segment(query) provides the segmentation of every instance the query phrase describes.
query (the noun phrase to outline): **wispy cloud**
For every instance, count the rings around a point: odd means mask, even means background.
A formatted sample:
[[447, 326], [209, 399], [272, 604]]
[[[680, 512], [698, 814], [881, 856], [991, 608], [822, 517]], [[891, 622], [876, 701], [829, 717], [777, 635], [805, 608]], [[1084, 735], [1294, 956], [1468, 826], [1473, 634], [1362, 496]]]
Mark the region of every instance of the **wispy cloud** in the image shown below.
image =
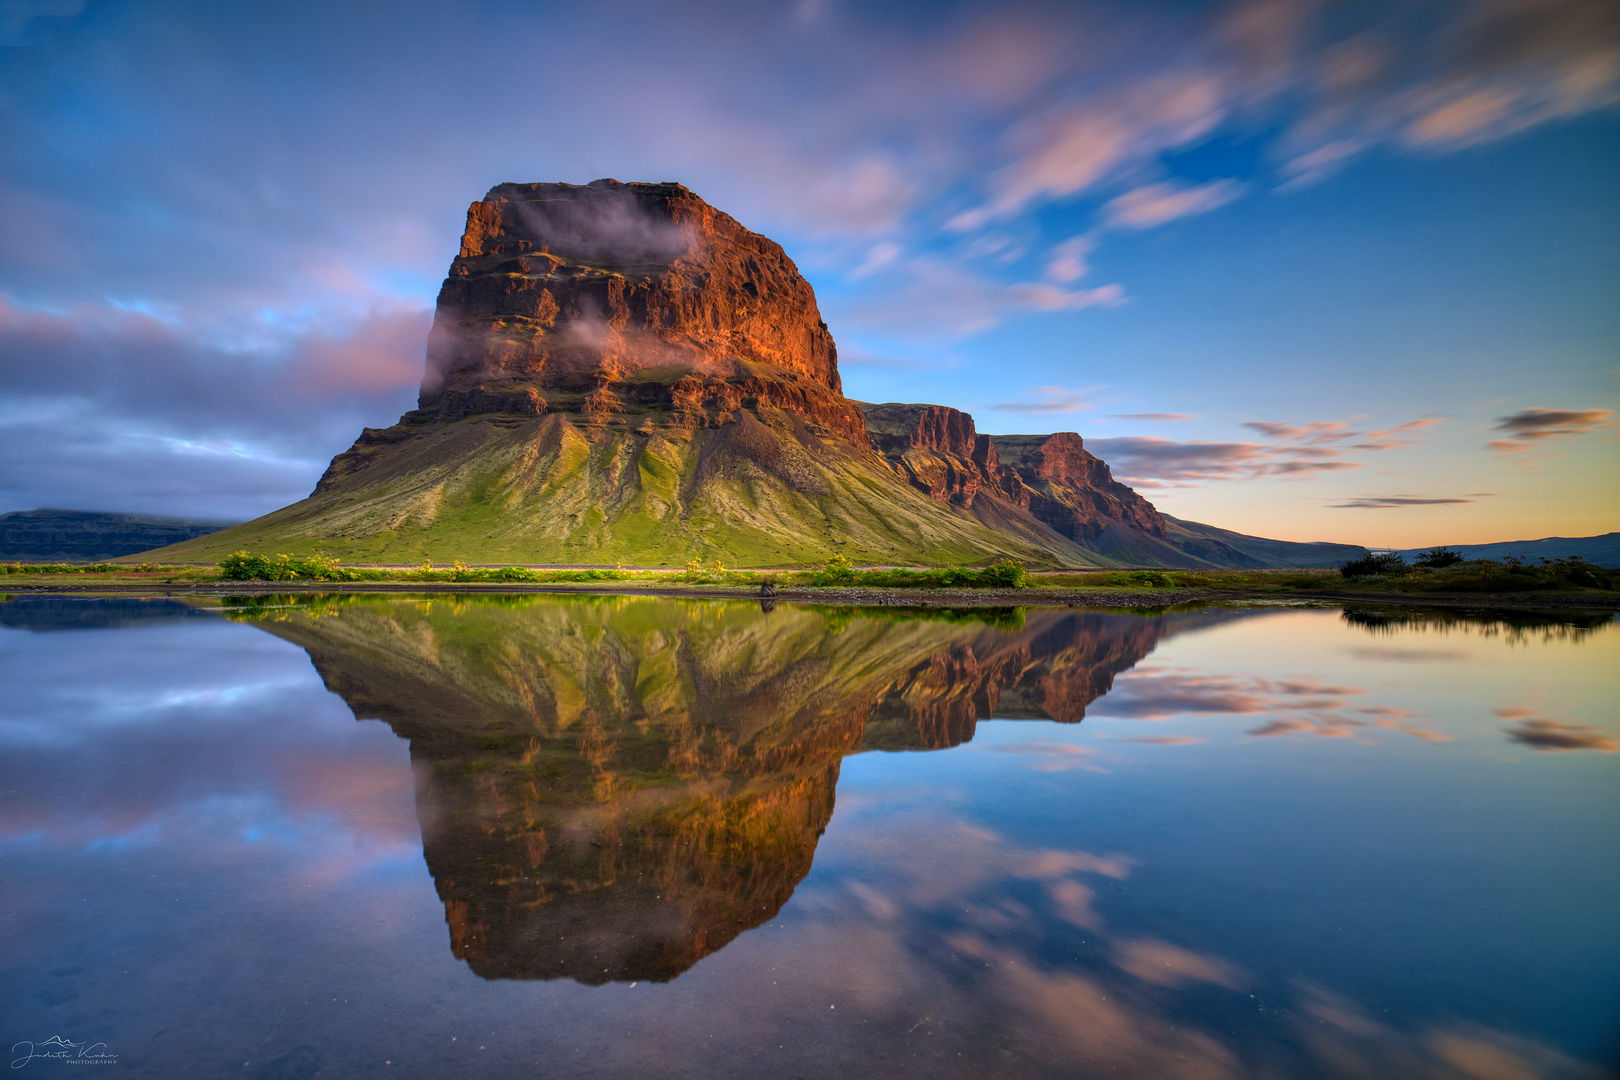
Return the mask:
[[1331, 508], [1382, 509], [1469, 503], [1475, 502], [1474, 498], [1458, 497], [1386, 496], [1355, 496], [1343, 503], [1331, 504]]
[[[1497, 139], [1536, 125], [1613, 105], [1620, 97], [1620, 22], [1608, 0], [1487, 0], [1453, 7], [1403, 2], [1349, 12], [1297, 0], [1249, 0], [1228, 5], [1184, 35], [1160, 35], [1153, 52], [1159, 63], [1126, 68], [1079, 101], [1036, 112], [1014, 127], [1001, 150], [1009, 160], [994, 174], [984, 203], [953, 218], [952, 226], [968, 230], [1022, 211], [1036, 201], [1070, 198], [1159, 169], [1161, 156], [1220, 131], [1284, 112], [1292, 119], [1279, 126], [1280, 181], [1293, 188], [1319, 180], [1376, 145], [1438, 153]], [[1241, 193], [1240, 183], [1220, 180], [1194, 187], [1166, 180], [1135, 188], [1103, 215], [1117, 226], [1144, 227], [1222, 205]]]
[[949, 225], [963, 231], [1018, 213], [1037, 200], [1069, 196], [1092, 188], [1129, 165], [1208, 134], [1225, 116], [1227, 105], [1219, 79], [1194, 71], [1160, 73], [1126, 84], [1083, 103], [1059, 106], [1032, 117], [1016, 128], [1009, 143], [1013, 158], [994, 176], [994, 194], [986, 205], [955, 215]]
[[849, 277], [854, 280], [859, 280], [867, 277], [891, 263], [902, 254], [902, 247], [891, 241], [883, 241], [873, 246], [860, 264], [850, 271]]
[[1082, 235], [1074, 237], [1054, 246], [1049, 253], [1047, 276], [1051, 280], [1066, 284], [1079, 280], [1089, 272], [1090, 268], [1086, 258], [1096, 245], [1094, 237]]
[[1030, 396], [1023, 400], [1005, 402], [992, 405], [992, 409], [1033, 415], [1074, 412], [1093, 408], [1080, 393], [1058, 386], [1041, 386], [1025, 391]]
[[1446, 420], [1439, 418], [1424, 418], [1407, 422], [1385, 430], [1362, 433], [1360, 437], [1362, 441], [1350, 444], [1352, 449], [1368, 451], [1378, 451], [1407, 448], [1415, 443], [1410, 437], [1418, 432], [1443, 424]]
[[1508, 453], [1517, 453], [1543, 441], [1576, 436], [1614, 427], [1609, 421], [1612, 414], [1611, 410], [1599, 408], [1576, 410], [1531, 407], [1498, 419], [1495, 430], [1507, 433], [1507, 437], [1491, 441], [1487, 444], [1488, 448]]
[[1245, 480], [1268, 476], [1301, 476], [1360, 467], [1358, 462], [1332, 460], [1335, 452], [1304, 448], [1275, 447], [1253, 442], [1176, 441], [1154, 436], [1128, 436], [1087, 440], [1089, 448], [1109, 462], [1119, 479], [1129, 484], [1150, 487], [1170, 482], [1180, 484], [1216, 480]]
[[1178, 422], [1198, 419], [1197, 414], [1191, 414], [1167, 412], [1144, 412], [1142, 413], [1120, 414], [1110, 414], [1115, 418], [1136, 420], [1150, 422]]
[[1308, 444], [1322, 444], [1342, 441], [1357, 433], [1350, 430], [1349, 425], [1341, 421], [1323, 421], [1297, 425], [1284, 423], [1264, 421], [1249, 421], [1242, 425], [1273, 439]]
[[1233, 179], [1222, 179], [1196, 186], [1189, 186], [1173, 182], [1160, 182], [1136, 188], [1112, 199], [1104, 205], [1101, 212], [1105, 226], [1137, 230], [1151, 228], [1179, 218], [1205, 213], [1231, 202], [1243, 194], [1244, 186]]
[[1092, 288], [1071, 288], [1047, 282], [1002, 283], [961, 262], [932, 256], [918, 256], [898, 261], [858, 299], [837, 311], [840, 321], [860, 329], [920, 340], [945, 340], [982, 332], [1019, 313], [1074, 311], [1097, 306], [1112, 306], [1126, 301], [1124, 288], [1113, 283]]
[[[1153, 435], [1088, 440], [1088, 445], [1106, 459], [1124, 482], [1149, 487], [1276, 477], [1308, 478], [1323, 473], [1359, 468], [1364, 463], [1349, 458], [1351, 451], [1374, 452], [1411, 446], [1411, 436], [1444, 421], [1422, 418], [1379, 431], [1365, 432], [1342, 420], [1302, 422], [1248, 421], [1242, 425], [1264, 436], [1269, 442], [1174, 441]], [[1133, 418], [1184, 419], [1185, 414], [1132, 414]]]

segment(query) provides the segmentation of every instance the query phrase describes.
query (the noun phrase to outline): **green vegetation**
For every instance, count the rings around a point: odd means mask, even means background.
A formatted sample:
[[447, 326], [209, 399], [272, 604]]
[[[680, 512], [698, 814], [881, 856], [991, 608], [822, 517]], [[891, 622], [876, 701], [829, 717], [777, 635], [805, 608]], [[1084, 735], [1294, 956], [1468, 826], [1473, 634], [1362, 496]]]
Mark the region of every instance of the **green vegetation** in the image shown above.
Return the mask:
[[1466, 560], [1463, 555], [1452, 549], [1441, 547], [1437, 547], [1416, 556], [1414, 561], [1415, 565], [1430, 569], [1441, 569], [1462, 563]]
[[[531, 563], [659, 566], [678, 572], [694, 555], [708, 565], [792, 568], [817, 566], [831, 548], [864, 565], [978, 566], [1003, 554], [1036, 566], [1055, 557], [1043, 547], [947, 510], [887, 469], [829, 439], [812, 454], [801, 447], [790, 415], [764, 407], [724, 429], [687, 430], [657, 423], [648, 435], [614, 424], [573, 423], [562, 413], [512, 424], [481, 418], [424, 426], [399, 442], [357, 446], [345, 456], [332, 480], [308, 499], [242, 525], [164, 549], [145, 558], [214, 563], [241, 549], [305, 557], [320, 552], [351, 565], [471, 562], [492, 565]], [[1074, 547], [1062, 561], [1086, 562], [1083, 551]]]
[[753, 571], [729, 570], [718, 561], [707, 567], [694, 558], [680, 573], [615, 569], [537, 570], [521, 567], [469, 567], [458, 561], [451, 568], [434, 570], [429, 562], [409, 571], [341, 567], [336, 560], [317, 554], [300, 558], [282, 554], [270, 557], [237, 550], [217, 564], [222, 581], [372, 581], [481, 583], [528, 582], [658, 581], [702, 585], [752, 586], [781, 578], [794, 584], [827, 587], [949, 588], [1025, 588], [1031, 582], [1021, 563], [1004, 559], [982, 569], [856, 570], [844, 556], [834, 556], [822, 570], [774, 575]]
[[1614, 590], [1620, 586], [1620, 572], [1603, 568], [1578, 557], [1543, 559], [1536, 565], [1512, 556], [1499, 560], [1465, 560], [1444, 548], [1424, 553], [1410, 566], [1396, 553], [1370, 555], [1344, 564], [1339, 573], [1348, 581], [1374, 585], [1383, 590], [1407, 592], [1516, 592], [1561, 589], [1585, 589]]
[[839, 555], [832, 558], [821, 571], [813, 572], [809, 584], [821, 587], [953, 588], [1026, 588], [1032, 583], [1022, 563], [1014, 560], [1002, 559], [983, 569], [952, 568], [919, 570], [901, 569], [857, 571], [846, 557]]
[[540, 569], [518, 566], [471, 566], [459, 561], [440, 567], [426, 561], [415, 567], [382, 568], [345, 565], [326, 553], [262, 555], [241, 549], [228, 554], [214, 567], [109, 563], [40, 563], [0, 562], [0, 579], [34, 578], [42, 585], [205, 585], [232, 582], [290, 583], [304, 586], [379, 583], [465, 584], [497, 589], [503, 585], [582, 585], [619, 583], [634, 589], [676, 589], [706, 586], [752, 592], [767, 583], [783, 588], [917, 590], [1031, 589], [1036, 593], [1065, 589], [1084, 594], [1084, 603], [1108, 605], [1111, 592], [1141, 604], [1141, 594], [1166, 591], [1162, 604], [1181, 603], [1208, 594], [1306, 596], [1394, 593], [1410, 594], [1563, 592], [1582, 595], [1610, 607], [1620, 593], [1620, 573], [1577, 558], [1542, 559], [1537, 565], [1512, 557], [1502, 560], [1451, 560], [1453, 552], [1437, 549], [1417, 557], [1411, 565], [1395, 554], [1369, 555], [1332, 570], [1078, 570], [1030, 572], [1017, 560], [1004, 558], [985, 567], [859, 569], [843, 554], [834, 555], [815, 570], [740, 570], [694, 558], [681, 569], [626, 569], [622, 566]]
[[495, 567], [470, 567], [458, 560], [449, 568], [435, 570], [427, 561], [416, 569], [398, 570], [341, 567], [337, 560], [318, 554], [298, 558], [281, 553], [270, 557], [237, 550], [218, 563], [219, 578], [234, 581], [298, 581], [370, 582], [397, 581], [472, 583], [621, 581], [637, 576], [624, 571], [595, 568], [541, 571], [517, 566]]
[[1404, 574], [1410, 569], [1400, 554], [1390, 553], [1371, 553], [1359, 559], [1347, 561], [1339, 570], [1344, 579], [1351, 579]]
[[149, 564], [141, 564], [138, 568], [108, 563], [88, 563], [84, 564], [62, 563], [41, 564], [33, 563], [5, 562], [0, 564], [0, 574], [8, 575], [67, 574], [78, 574], [95, 573], [100, 574], [138, 572], [144, 573], [159, 569]]
[[1168, 570], [1134, 570], [1122, 571], [1045, 572], [1037, 574], [1032, 581], [1034, 585], [1072, 588], [1167, 589], [1239, 589], [1268, 592], [1321, 589], [1329, 585], [1333, 571], [1288, 570], [1280, 573], [1276, 571]]

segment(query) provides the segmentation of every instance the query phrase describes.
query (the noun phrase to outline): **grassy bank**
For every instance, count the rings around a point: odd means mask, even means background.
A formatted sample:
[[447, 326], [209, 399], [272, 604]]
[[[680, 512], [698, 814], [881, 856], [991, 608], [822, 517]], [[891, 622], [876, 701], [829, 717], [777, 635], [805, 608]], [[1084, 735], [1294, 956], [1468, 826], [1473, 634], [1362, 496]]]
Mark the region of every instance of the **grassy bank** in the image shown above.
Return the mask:
[[1238, 570], [1230, 571], [1086, 570], [1029, 572], [1010, 559], [979, 568], [859, 568], [836, 556], [819, 569], [787, 570], [736, 569], [694, 560], [680, 570], [610, 567], [540, 568], [517, 566], [420, 565], [415, 567], [346, 566], [321, 555], [299, 557], [236, 552], [214, 567], [165, 565], [0, 563], [0, 587], [85, 589], [97, 586], [189, 586], [271, 583], [305, 587], [328, 584], [441, 587], [463, 583], [487, 588], [537, 586], [623, 589], [724, 589], [756, 593], [765, 582], [807, 599], [821, 593], [872, 596], [1017, 590], [1021, 603], [1065, 602], [1082, 593], [1088, 602], [1106, 602], [1110, 595], [1138, 602], [1159, 595], [1163, 604], [1218, 597], [1386, 598], [1458, 595], [1547, 597], [1562, 606], [1581, 598], [1600, 608], [1620, 607], [1620, 573], [1570, 559], [1538, 566], [1472, 561], [1440, 568], [1389, 566], [1374, 574], [1336, 570]]

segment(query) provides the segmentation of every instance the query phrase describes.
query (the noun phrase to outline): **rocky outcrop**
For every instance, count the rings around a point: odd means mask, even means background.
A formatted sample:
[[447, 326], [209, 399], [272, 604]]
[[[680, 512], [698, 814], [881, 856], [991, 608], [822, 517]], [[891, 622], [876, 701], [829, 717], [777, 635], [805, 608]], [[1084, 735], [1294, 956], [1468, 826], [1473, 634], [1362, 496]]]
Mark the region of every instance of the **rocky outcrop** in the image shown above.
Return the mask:
[[1000, 473], [993, 460], [994, 450], [987, 437], [977, 435], [972, 415], [939, 405], [890, 403], [880, 404], [859, 403], [872, 447], [907, 481], [940, 502], [971, 508], [982, 490], [988, 487], [1017, 501], [1017, 484]]
[[991, 435], [990, 442], [1002, 467], [1015, 473], [1029, 495], [1026, 505], [1031, 513], [1063, 535], [1079, 542], [1096, 538], [1112, 523], [1122, 524], [1151, 537], [1164, 538], [1166, 522], [1153, 505], [1130, 488], [1114, 480], [1107, 464], [1084, 449], [1082, 437], [1073, 432], [1061, 432], [1050, 435]]
[[1024, 511], [1067, 539], [1083, 544], [1117, 524], [1159, 540], [1166, 535], [1166, 522], [1150, 502], [1112, 478], [1108, 465], [1085, 450], [1080, 435], [1068, 431], [1047, 435], [978, 435], [972, 415], [936, 404], [860, 404], [873, 448], [913, 485], [938, 501], [971, 509], [984, 498]]
[[596, 418], [633, 417], [696, 428], [720, 424], [735, 410], [766, 405], [790, 410], [849, 441], [865, 441], [859, 413], [842, 395], [835, 348], [810, 286], [778, 244], [750, 231], [679, 184], [623, 183], [608, 179], [586, 184], [501, 184], [470, 207], [462, 245], [439, 295], [418, 419], [451, 420], [490, 412], [532, 416], [558, 409]]

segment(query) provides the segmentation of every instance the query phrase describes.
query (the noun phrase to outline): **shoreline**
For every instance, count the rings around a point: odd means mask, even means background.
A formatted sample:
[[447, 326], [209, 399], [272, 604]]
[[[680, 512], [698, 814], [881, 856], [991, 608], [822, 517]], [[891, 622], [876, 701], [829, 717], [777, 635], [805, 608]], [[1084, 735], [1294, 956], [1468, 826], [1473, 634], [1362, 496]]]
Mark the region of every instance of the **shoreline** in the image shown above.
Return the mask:
[[[778, 587], [774, 599], [784, 602], [879, 607], [997, 608], [1024, 607], [1160, 608], [1200, 602], [1295, 604], [1347, 604], [1364, 603], [1467, 609], [1545, 611], [1620, 612], [1620, 598], [1567, 594], [1347, 593], [1330, 590], [1289, 592], [1173, 587], [1153, 589], [1036, 587], [1020, 589], [893, 589], [850, 587]], [[649, 596], [760, 601], [758, 590], [748, 587], [590, 582], [566, 583], [474, 582], [213, 582], [185, 583], [0, 583], [0, 595], [241, 596], [299, 593], [322, 594], [560, 594]]]

